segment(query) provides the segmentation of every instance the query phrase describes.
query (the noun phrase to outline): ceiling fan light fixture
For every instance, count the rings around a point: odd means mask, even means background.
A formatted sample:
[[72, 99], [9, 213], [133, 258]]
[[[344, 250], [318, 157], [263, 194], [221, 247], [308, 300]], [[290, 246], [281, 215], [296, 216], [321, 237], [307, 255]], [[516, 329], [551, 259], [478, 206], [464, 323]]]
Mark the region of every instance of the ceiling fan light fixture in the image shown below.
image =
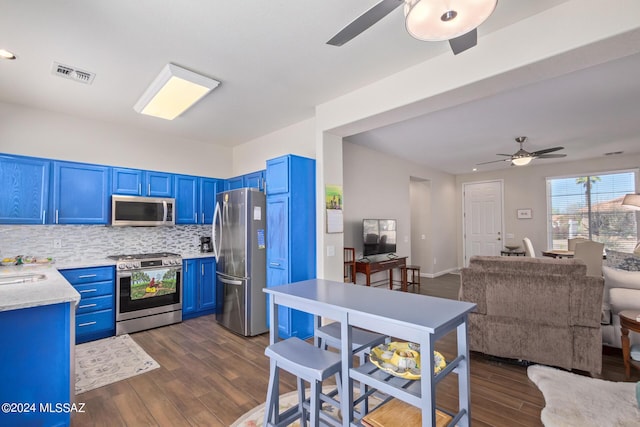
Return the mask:
[[525, 157], [516, 157], [511, 159], [511, 163], [516, 166], [525, 166], [529, 164], [533, 159], [533, 157], [527, 156]]
[[406, 29], [411, 36], [417, 39], [425, 41], [440, 41], [452, 39], [467, 33], [481, 25], [493, 12], [498, 0], [405, 0], [404, 12]]

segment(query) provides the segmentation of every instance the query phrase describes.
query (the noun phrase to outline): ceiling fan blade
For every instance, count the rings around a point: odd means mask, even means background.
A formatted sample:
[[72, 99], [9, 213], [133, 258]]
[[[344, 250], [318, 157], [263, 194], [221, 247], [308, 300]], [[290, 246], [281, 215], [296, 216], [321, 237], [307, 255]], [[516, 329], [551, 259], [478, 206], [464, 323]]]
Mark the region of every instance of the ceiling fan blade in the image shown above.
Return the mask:
[[550, 148], [537, 151], [531, 153], [532, 156], [535, 156], [540, 157], [540, 155], [549, 153], [557, 151], [564, 149], [564, 147], [552, 147], [554, 148]]
[[350, 23], [326, 43], [335, 46], [341, 46], [363, 32], [383, 18], [399, 6], [403, 4], [404, 0], [383, 0], [377, 4]]
[[543, 158], [541, 159], [550, 158], [561, 158], [566, 157], [566, 154], [544, 154], [542, 155], [536, 156], [536, 158]]
[[473, 29], [467, 33], [457, 37], [449, 40], [449, 44], [455, 56], [456, 55], [477, 45], [477, 29]]
[[483, 165], [487, 164], [500, 162], [511, 161], [510, 157], [509, 159], [503, 159], [491, 161], [479, 163], [475, 164], [477, 165]]

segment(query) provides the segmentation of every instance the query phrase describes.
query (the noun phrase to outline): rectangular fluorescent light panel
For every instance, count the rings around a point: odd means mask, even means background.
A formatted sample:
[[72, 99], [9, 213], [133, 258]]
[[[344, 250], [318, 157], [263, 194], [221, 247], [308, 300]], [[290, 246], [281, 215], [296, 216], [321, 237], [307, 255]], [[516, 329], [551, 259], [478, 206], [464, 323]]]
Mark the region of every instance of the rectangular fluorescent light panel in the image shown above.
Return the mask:
[[167, 64], [134, 106], [136, 112], [165, 119], [172, 120], [184, 112], [212, 90], [218, 86], [220, 82], [193, 72], [172, 64]]

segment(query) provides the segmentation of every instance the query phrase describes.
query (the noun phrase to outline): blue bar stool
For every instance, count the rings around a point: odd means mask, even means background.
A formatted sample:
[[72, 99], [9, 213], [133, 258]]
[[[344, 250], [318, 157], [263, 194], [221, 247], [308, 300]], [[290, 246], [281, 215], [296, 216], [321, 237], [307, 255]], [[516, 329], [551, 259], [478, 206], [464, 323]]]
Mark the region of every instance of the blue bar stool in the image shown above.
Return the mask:
[[[327, 414], [320, 412], [322, 402], [328, 403], [340, 409], [340, 403], [331, 397], [322, 393], [322, 382], [334, 374], [335, 376], [339, 396], [341, 361], [340, 355], [314, 346], [301, 340], [295, 336], [268, 346], [264, 354], [270, 358], [270, 375], [266, 401], [264, 427], [285, 427], [299, 418], [304, 426], [308, 417], [312, 427], [319, 427], [320, 419], [327, 424], [339, 427], [341, 422]], [[284, 369], [297, 377], [298, 405], [279, 414], [279, 369]], [[309, 398], [305, 398], [305, 388], [304, 381], [310, 383], [311, 392]]]
[[[390, 341], [389, 337], [384, 335], [372, 332], [362, 329], [356, 327], [352, 327], [352, 355], [358, 356], [361, 367], [366, 361], [366, 355], [370, 353], [372, 348]], [[339, 322], [334, 322], [320, 327], [316, 331], [315, 339], [317, 347], [327, 350], [328, 346], [341, 350], [341, 326]], [[358, 404], [363, 401], [363, 414], [368, 413], [368, 387], [360, 383], [360, 395], [354, 404]]]

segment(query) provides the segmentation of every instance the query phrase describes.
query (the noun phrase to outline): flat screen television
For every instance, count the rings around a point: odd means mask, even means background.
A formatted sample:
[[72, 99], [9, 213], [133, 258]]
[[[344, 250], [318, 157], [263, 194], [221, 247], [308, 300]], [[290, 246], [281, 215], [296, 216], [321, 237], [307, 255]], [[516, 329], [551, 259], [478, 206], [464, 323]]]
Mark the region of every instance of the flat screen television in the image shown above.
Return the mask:
[[363, 219], [363, 256], [381, 254], [396, 253], [396, 220], [392, 219]]

